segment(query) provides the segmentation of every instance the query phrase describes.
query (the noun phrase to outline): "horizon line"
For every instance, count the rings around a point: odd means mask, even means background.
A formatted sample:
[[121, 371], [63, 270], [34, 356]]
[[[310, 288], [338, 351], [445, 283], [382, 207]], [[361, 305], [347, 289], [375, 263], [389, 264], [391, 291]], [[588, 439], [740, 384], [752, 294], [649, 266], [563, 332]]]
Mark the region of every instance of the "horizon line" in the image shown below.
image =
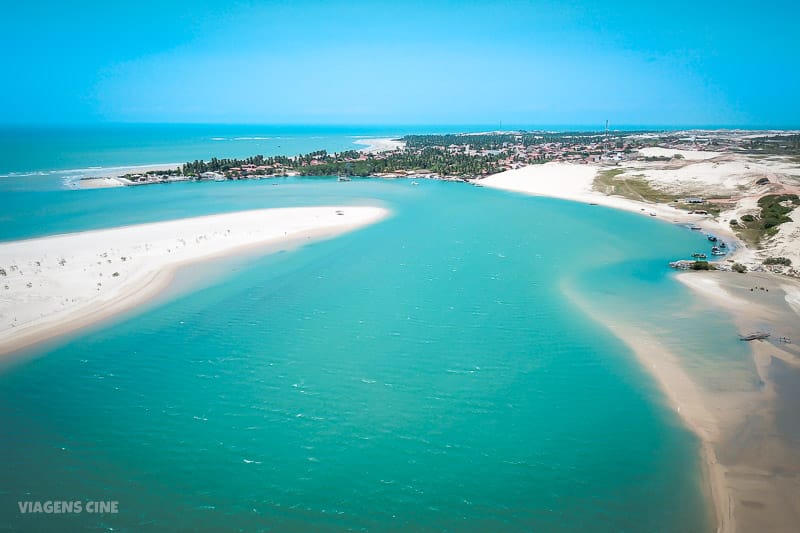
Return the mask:
[[[598, 123], [505, 123], [448, 123], [444, 122], [414, 123], [372, 123], [296, 122], [160, 122], [138, 121], [70, 122], [0, 123], [0, 130], [27, 129], [99, 128], [108, 127], [244, 127], [293, 128], [351, 128], [382, 129], [400, 128], [404, 129], [419, 128], [463, 128], [478, 129], [489, 132], [528, 131], [604, 131], [606, 127], [605, 120]], [[800, 131], [800, 125], [718, 124], [634, 124], [627, 123], [614, 124], [609, 123], [609, 131], [742, 131]]]

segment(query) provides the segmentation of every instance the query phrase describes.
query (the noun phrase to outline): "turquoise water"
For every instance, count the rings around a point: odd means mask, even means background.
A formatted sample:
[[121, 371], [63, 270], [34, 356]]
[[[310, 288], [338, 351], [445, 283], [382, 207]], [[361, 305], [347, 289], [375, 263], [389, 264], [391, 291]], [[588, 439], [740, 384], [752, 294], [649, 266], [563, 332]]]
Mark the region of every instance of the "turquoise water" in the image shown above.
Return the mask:
[[[703, 236], [646, 217], [551, 199], [526, 197], [454, 183], [359, 180], [344, 184], [318, 179], [290, 179], [277, 182], [183, 184], [100, 191], [8, 191], [0, 238], [8, 239], [256, 207], [342, 203], [382, 203], [393, 210], [393, 217], [369, 228], [294, 251], [220, 264], [224, 274], [194, 280], [193, 288], [31, 353], [0, 370], [0, 485], [0, 522], [19, 528], [62, 530], [83, 527], [122, 530], [364, 530], [701, 531], [709, 528], [695, 439], [664, 405], [655, 385], [619, 340], [579, 312], [560, 292], [565, 283], [582, 290], [599, 308], [614, 312], [626, 302], [636, 302], [646, 321], [679, 320], [669, 302], [683, 297], [664, 262], [702, 244]], [[24, 516], [17, 512], [17, 500], [119, 500], [118, 515]], [[720, 317], [694, 318], [698, 330], [705, 324], [726, 327]], [[716, 341], [697, 335], [698, 350]]]
[[6, 190], [54, 190], [73, 183], [82, 177], [109, 174], [109, 169], [154, 164], [179, 164], [197, 159], [248, 157], [254, 155], [295, 155], [323, 149], [333, 152], [361, 148], [353, 142], [363, 138], [397, 137], [411, 133], [440, 133], [462, 131], [485, 131], [489, 126], [426, 126], [422, 127], [400, 126], [294, 126], [135, 124], [34, 128], [0, 126], [0, 193]]

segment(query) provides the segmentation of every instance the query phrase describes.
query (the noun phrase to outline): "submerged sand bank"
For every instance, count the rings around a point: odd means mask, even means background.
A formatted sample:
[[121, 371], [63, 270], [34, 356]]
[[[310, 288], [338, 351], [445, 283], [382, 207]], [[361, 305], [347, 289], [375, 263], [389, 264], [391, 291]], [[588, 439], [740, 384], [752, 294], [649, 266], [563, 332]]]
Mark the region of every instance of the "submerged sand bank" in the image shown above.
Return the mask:
[[585, 301], [579, 293], [566, 287], [564, 293], [586, 313], [611, 331], [630, 348], [640, 364], [655, 379], [667, 403], [700, 440], [699, 452], [703, 463], [708, 493], [718, 531], [790, 531], [800, 520], [800, 420], [796, 416], [800, 369], [800, 311], [791, 308], [800, 285], [763, 272], [744, 275], [727, 272], [690, 272], [677, 274], [677, 279], [698, 294], [703, 305], [688, 305], [683, 312], [688, 316], [719, 312], [730, 314], [732, 321], [730, 329], [710, 331], [709, 337], [734, 338], [737, 332], [768, 331], [769, 339], [749, 342], [750, 361], [732, 356], [722, 348], [712, 353], [693, 353], [689, 345], [669, 347], [659, 335], [675, 336], [680, 332], [651, 332], [652, 327], [639, 327]]
[[306, 207], [256, 210], [76, 233], [0, 243], [0, 355], [10, 353], [55, 336], [83, 327], [144, 302], [167, 286], [177, 268], [194, 262], [235, 253], [256, 247], [331, 237], [380, 220], [389, 214], [387, 210], [377, 207]]
[[[764, 273], [703, 272], [680, 274], [677, 278], [707, 303], [702, 310], [687, 309], [687, 313], [709, 312], [710, 307], [730, 314], [735, 325], [727, 335], [763, 330], [772, 333], [771, 339], [749, 343], [752, 356], [750, 372], [741, 368], [742, 362], [727, 362], [724, 354], [695, 354], [697, 359], [689, 361], [684, 353], [671, 350], [658, 338], [583, 302], [580, 295], [564, 290], [581, 309], [608, 328], [630, 348], [640, 363], [655, 379], [669, 404], [700, 440], [700, 455], [704, 465], [709, 495], [718, 531], [790, 531], [800, 522], [800, 437], [800, 419], [786, 414], [796, 412], [791, 404], [792, 390], [786, 383], [800, 385], [800, 284], [791, 279]], [[625, 210], [673, 223], [693, 223], [737, 245], [735, 256], [738, 261], [759, 263], [756, 251], [745, 247], [729, 228], [708, 216], [687, 213], [663, 204], [653, 204], [605, 194], [594, 189], [595, 178], [604, 166], [549, 163], [504, 172], [480, 180], [480, 185], [529, 194], [559, 198]], [[721, 155], [710, 152], [681, 154], [687, 159], [701, 162]], [[709, 367], [717, 372], [711, 384], [708, 378]], [[701, 360], [706, 356], [715, 361], [707, 366]], [[781, 336], [792, 339], [792, 343], [781, 342]]]
[[585, 313], [608, 329], [632, 351], [639, 363], [654, 379], [668, 403], [688, 428], [700, 438], [700, 454], [707, 483], [708, 498], [713, 507], [713, 517], [719, 533], [736, 531], [733, 501], [729, 488], [725, 481], [726, 469], [717, 459], [715, 445], [720, 440], [720, 423], [710, 408], [704, 393], [683, 365], [680, 357], [670, 351], [654, 336], [588, 304], [576, 291], [564, 287], [564, 293]]
[[[712, 442], [721, 466], [725, 473], [724, 482], [731, 501], [738, 531], [792, 531], [800, 521], [800, 423], [797, 417], [794, 398], [800, 380], [800, 310], [793, 306], [795, 297], [800, 291], [800, 283], [766, 273], [739, 274], [722, 272], [696, 273], [677, 274], [677, 279], [719, 310], [729, 313], [740, 333], [763, 331], [772, 334], [768, 339], [748, 342], [758, 383], [747, 391], [737, 390], [741, 385], [731, 381], [728, 386], [704, 392], [704, 402], [714, 412], [720, 428], [720, 438]], [[782, 415], [787, 411], [795, 414], [788, 417]]]

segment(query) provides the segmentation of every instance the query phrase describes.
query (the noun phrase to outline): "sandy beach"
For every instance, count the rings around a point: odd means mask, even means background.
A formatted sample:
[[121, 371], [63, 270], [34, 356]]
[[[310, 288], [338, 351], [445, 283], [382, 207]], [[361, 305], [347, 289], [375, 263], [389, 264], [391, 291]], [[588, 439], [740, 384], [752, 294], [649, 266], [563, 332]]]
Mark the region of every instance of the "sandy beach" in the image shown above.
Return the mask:
[[405, 149], [405, 142], [396, 139], [388, 138], [369, 138], [365, 139], [360, 139], [353, 142], [355, 144], [364, 146], [358, 150], [367, 153], [377, 153], [389, 151], [400, 150]]
[[[90, 169], [81, 170], [80, 172], [85, 172], [88, 176], [81, 179], [69, 182], [71, 187], [81, 189], [93, 189], [122, 187], [130, 183], [120, 177], [128, 174], [143, 173], [155, 171], [167, 171], [180, 167], [183, 163], [166, 163], [164, 164], [112, 167], [95, 171]], [[91, 174], [96, 172], [103, 174], [94, 178]]]
[[[800, 317], [800, 281], [768, 272], [687, 272], [676, 277], [711, 308], [730, 315], [740, 333], [770, 332], [769, 339], [749, 342], [757, 385], [743, 382], [738, 371], [716, 377], [713, 387], [682, 354], [673, 353], [656, 338], [586, 305], [578, 295], [564, 291], [581, 309], [615, 333], [633, 352], [642, 366], [654, 377], [669, 404], [701, 441], [700, 452], [718, 531], [790, 531], [800, 522], [800, 452], [796, 416], [785, 416], [792, 402], [800, 383]], [[716, 219], [708, 215], [689, 214], [668, 205], [609, 195], [596, 189], [595, 180], [600, 172], [618, 167], [586, 164], [550, 163], [507, 171], [479, 180], [480, 185], [528, 194], [554, 197], [630, 211], [672, 223], [693, 223], [736, 244], [736, 251], [731, 257], [754, 268], [760, 268], [762, 258], [771, 255], [800, 259], [800, 243], [797, 222], [786, 223], [777, 234], [759, 248], [747, 247], [724, 222], [755, 210], [757, 197], [768, 191], [793, 190], [797, 168], [780, 161], [757, 163], [723, 153], [655, 148], [642, 149], [641, 156], [659, 158], [681, 155], [677, 163], [630, 162], [618, 170], [645, 179], [653, 186], [679, 194], [691, 193], [706, 196], [737, 190], [739, 198]], [[766, 175], [771, 179], [769, 187], [757, 186], [754, 181]]]
[[729, 240], [741, 244], [736, 248], [742, 253], [746, 253], [745, 249], [729, 228], [706, 215], [690, 214], [686, 211], [675, 208], [668, 205], [637, 201], [632, 199], [604, 194], [593, 187], [598, 173], [608, 168], [595, 165], [552, 162], [544, 164], [528, 166], [496, 174], [473, 182], [483, 186], [534, 195], [551, 197], [592, 204], [623, 210], [674, 223], [696, 224], [705, 230], [725, 237]]
[[318, 207], [268, 209], [207, 216], [0, 243], [0, 355], [20, 350], [36, 343], [99, 321], [148, 300], [167, 286], [178, 268], [200, 261], [270, 245], [291, 246], [313, 239], [328, 238], [378, 221], [387, 216], [389, 211], [378, 207], [329, 206]]

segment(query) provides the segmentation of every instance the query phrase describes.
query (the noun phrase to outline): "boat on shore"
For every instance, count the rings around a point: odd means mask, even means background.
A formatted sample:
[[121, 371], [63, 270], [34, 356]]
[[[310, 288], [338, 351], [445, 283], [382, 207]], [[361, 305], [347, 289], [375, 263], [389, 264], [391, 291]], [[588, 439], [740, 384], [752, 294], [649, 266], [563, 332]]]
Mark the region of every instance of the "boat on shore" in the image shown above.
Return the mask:
[[745, 335], [739, 335], [740, 340], [744, 341], [761, 340], [770, 337], [770, 333], [764, 332], [756, 332]]
[[708, 256], [704, 253], [693, 253], [692, 256], [693, 258], [702, 259], [706, 259], [707, 257]]

